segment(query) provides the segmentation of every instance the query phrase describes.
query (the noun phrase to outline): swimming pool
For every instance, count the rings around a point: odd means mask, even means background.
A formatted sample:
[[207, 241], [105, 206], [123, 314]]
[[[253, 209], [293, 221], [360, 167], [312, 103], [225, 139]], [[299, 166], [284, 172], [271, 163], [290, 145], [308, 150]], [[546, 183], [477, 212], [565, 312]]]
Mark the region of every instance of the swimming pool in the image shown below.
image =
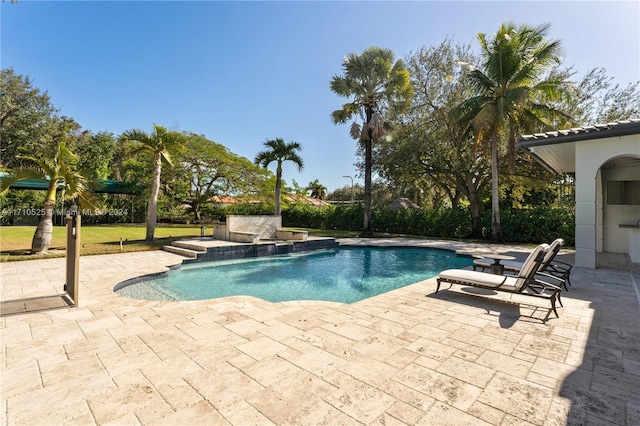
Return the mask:
[[241, 295], [253, 296], [272, 302], [299, 300], [320, 300], [351, 303], [434, 277], [443, 269], [468, 267], [473, 259], [459, 256], [449, 251], [434, 249], [407, 248], [341, 247], [337, 249], [292, 254], [199, 263], [185, 265], [160, 277], [122, 286], [116, 286], [116, 293], [131, 298], [149, 300], [199, 300]]

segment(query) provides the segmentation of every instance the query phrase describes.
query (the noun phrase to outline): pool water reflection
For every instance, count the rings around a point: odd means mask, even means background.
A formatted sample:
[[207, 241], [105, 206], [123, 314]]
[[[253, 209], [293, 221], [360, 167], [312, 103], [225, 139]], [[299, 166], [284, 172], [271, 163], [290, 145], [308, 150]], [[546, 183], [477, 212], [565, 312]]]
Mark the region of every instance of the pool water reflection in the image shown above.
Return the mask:
[[116, 290], [118, 294], [132, 298], [150, 300], [199, 300], [238, 295], [254, 296], [272, 302], [299, 300], [321, 300], [351, 303], [434, 277], [443, 269], [468, 267], [472, 264], [472, 258], [456, 256], [453, 252], [435, 249], [405, 248], [343, 247], [337, 249], [253, 258], [200, 263], [185, 265], [161, 277], [125, 286]]

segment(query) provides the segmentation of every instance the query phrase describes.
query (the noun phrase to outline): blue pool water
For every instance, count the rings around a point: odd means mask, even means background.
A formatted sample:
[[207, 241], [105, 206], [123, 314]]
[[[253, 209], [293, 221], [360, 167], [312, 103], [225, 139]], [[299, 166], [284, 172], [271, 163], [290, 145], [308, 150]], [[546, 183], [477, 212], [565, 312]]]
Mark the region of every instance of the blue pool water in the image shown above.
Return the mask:
[[458, 256], [449, 251], [433, 249], [399, 248], [375, 248], [371, 247], [353, 248], [342, 247], [337, 249], [253, 258], [189, 264], [170, 272], [165, 276], [129, 285], [115, 291], [119, 294], [127, 297], [149, 300], [199, 300], [238, 295], [254, 296], [272, 302], [299, 300], [320, 300], [352, 303], [436, 276], [440, 271], [450, 268], [461, 268], [471, 265], [472, 259]]

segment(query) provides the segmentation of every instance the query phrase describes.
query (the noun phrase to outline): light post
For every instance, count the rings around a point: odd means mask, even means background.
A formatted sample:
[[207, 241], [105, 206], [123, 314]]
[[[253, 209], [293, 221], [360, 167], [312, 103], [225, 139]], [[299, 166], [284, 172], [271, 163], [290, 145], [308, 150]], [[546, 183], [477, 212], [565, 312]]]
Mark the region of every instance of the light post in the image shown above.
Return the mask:
[[354, 189], [353, 178], [350, 176], [343, 176], [343, 177], [351, 179], [351, 205], [353, 205], [354, 201]]

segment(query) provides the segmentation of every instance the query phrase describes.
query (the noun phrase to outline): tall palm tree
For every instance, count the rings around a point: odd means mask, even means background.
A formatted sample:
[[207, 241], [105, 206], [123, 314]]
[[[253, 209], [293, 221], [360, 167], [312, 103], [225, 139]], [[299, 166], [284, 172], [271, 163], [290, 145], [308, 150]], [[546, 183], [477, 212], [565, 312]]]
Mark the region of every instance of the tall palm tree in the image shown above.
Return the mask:
[[[395, 61], [391, 50], [373, 46], [366, 49], [360, 54], [351, 53], [344, 57], [343, 68], [344, 74], [334, 76], [330, 82], [330, 89], [341, 97], [352, 99], [343, 105], [341, 109], [332, 112], [331, 119], [334, 124], [343, 124], [354, 118], [350, 131], [351, 137], [359, 141], [360, 146], [364, 151], [365, 182], [364, 193], [364, 222], [361, 237], [373, 237], [371, 214], [372, 194], [372, 170], [373, 166], [372, 155], [373, 144], [385, 134], [385, 113], [391, 109], [404, 110], [409, 106], [412, 95], [409, 73], [402, 60]], [[358, 118], [362, 119], [363, 125], [357, 123]]]
[[122, 136], [123, 140], [136, 143], [137, 146], [132, 153], [149, 152], [153, 155], [153, 175], [151, 183], [150, 196], [147, 210], [146, 223], [146, 241], [153, 241], [155, 229], [157, 224], [157, 210], [158, 198], [160, 187], [160, 181], [163, 159], [172, 167], [171, 155], [176, 152], [184, 149], [185, 136], [179, 132], [169, 131], [164, 127], [154, 124], [152, 132], [148, 133], [137, 129], [131, 129], [124, 132]]
[[[568, 117], [555, 107], [554, 103], [567, 94], [570, 87], [560, 74], [551, 72], [559, 63], [560, 41], [546, 39], [549, 28], [548, 23], [534, 28], [524, 25], [517, 27], [513, 23], [502, 24], [493, 37], [489, 37], [483, 33], [477, 34], [481, 49], [482, 64], [477, 68], [469, 64], [465, 64], [467, 75], [476, 91], [477, 95], [464, 101], [452, 111], [452, 115], [462, 122], [470, 124], [476, 132], [476, 141], [486, 142], [490, 143], [492, 190], [492, 239], [498, 241], [502, 239], [499, 205], [498, 155], [500, 146], [516, 143], [513, 135], [518, 131], [536, 130], [540, 131], [551, 127], [549, 119], [558, 116]], [[512, 156], [516, 150], [507, 147]]]
[[299, 143], [292, 141], [287, 143], [281, 138], [277, 138], [273, 140], [266, 140], [263, 144], [267, 149], [258, 153], [254, 160], [254, 164], [267, 168], [274, 160], [277, 164], [276, 171], [275, 212], [278, 217], [281, 213], [281, 197], [282, 165], [284, 161], [290, 161], [297, 165], [298, 171], [302, 170], [304, 166], [302, 158], [298, 155], [297, 151], [303, 149]]
[[53, 211], [58, 190], [62, 191], [64, 199], [78, 199], [82, 206], [93, 206], [92, 194], [88, 187], [88, 180], [76, 170], [77, 156], [69, 150], [64, 142], [59, 142], [53, 158], [43, 158], [31, 155], [17, 156], [34, 164], [23, 169], [11, 170], [3, 177], [0, 190], [4, 194], [12, 184], [20, 181], [32, 179], [46, 180], [48, 184], [47, 191], [41, 215], [32, 241], [31, 254], [46, 253], [51, 243], [53, 228]]
[[311, 191], [310, 197], [313, 198], [322, 200], [326, 199], [326, 192], [327, 188], [323, 185], [320, 183], [318, 179], [313, 180], [315, 181], [310, 182], [308, 187], [307, 190]]

